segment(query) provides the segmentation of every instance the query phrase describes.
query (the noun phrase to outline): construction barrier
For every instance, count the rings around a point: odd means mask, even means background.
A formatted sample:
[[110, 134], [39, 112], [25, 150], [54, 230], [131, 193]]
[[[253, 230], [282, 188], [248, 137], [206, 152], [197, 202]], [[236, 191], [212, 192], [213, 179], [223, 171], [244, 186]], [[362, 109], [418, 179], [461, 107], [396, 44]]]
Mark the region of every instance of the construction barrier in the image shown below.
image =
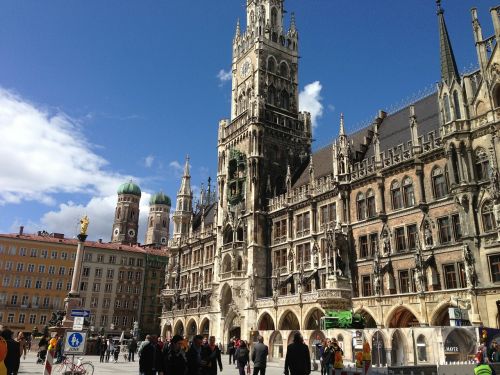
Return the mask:
[[51, 375], [52, 373], [53, 365], [54, 363], [54, 359], [56, 352], [55, 348], [54, 348], [47, 351], [46, 359], [44, 369], [44, 375]]

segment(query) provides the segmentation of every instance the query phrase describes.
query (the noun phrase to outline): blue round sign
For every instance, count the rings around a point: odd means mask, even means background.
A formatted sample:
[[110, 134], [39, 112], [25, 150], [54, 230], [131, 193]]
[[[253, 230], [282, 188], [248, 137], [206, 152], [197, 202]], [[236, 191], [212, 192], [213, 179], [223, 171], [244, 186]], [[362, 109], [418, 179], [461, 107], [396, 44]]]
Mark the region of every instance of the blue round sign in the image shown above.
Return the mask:
[[68, 340], [68, 344], [73, 348], [78, 348], [81, 344], [83, 341], [83, 336], [79, 333], [73, 333], [69, 336]]

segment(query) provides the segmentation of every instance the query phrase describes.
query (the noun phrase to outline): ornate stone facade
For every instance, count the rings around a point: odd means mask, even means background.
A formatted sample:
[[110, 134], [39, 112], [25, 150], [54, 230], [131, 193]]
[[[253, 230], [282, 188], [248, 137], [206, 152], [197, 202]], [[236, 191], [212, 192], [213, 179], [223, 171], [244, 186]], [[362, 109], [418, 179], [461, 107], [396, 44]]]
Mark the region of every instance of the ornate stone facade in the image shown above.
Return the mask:
[[[496, 35], [484, 39], [473, 9], [474, 31], [480, 64], [479, 70], [460, 76], [457, 69], [443, 14], [438, 1], [442, 78], [436, 92], [390, 115], [381, 110], [370, 126], [347, 136], [342, 115], [337, 141], [311, 154], [310, 114], [298, 112], [298, 33], [293, 14], [287, 32], [283, 24], [283, 0], [247, 0], [247, 31], [238, 24], [233, 44], [233, 90], [231, 120], [220, 121], [218, 143], [218, 197], [215, 201], [210, 187], [203, 191], [196, 209], [184, 203], [192, 200], [187, 166], [173, 219], [177, 224], [169, 249], [171, 257], [163, 292], [162, 335], [179, 333], [191, 336], [198, 333], [215, 335], [224, 344], [234, 335], [250, 340], [258, 331], [270, 345], [272, 357], [281, 357], [294, 330], [301, 330], [310, 344], [323, 335], [318, 324], [326, 310], [353, 309], [365, 316], [368, 329], [364, 333], [369, 340], [383, 340], [383, 363], [412, 363], [415, 347], [408, 336], [418, 334], [412, 341], [446, 340], [450, 329], [431, 328], [450, 325], [449, 307], [467, 310], [470, 324], [497, 327], [500, 272], [500, 189], [498, 173], [500, 100], [499, 53], [495, 45], [500, 38], [500, 22], [497, 9], [491, 10]], [[345, 340], [347, 356], [351, 354], [352, 331], [328, 332]]]

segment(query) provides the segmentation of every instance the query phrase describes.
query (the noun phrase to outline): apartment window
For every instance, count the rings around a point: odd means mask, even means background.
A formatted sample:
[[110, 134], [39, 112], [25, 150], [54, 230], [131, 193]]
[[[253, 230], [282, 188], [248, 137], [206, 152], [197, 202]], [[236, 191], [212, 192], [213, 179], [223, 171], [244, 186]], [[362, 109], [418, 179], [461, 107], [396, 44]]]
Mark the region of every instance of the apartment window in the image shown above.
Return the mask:
[[489, 261], [490, 267], [491, 278], [493, 282], [500, 282], [500, 254], [498, 255], [493, 255], [489, 257]]
[[97, 257], [97, 262], [99, 263], [103, 263], [104, 261], [104, 255], [100, 254], [98, 254]]
[[21, 302], [21, 306], [27, 307], [26, 306], [28, 305], [29, 301], [29, 296], [25, 296], [27, 295], [23, 296]]
[[29, 324], [34, 325], [32, 324], [36, 324], [36, 316], [37, 318], [36, 314], [30, 314], [29, 319]]
[[20, 277], [16, 277], [14, 281], [13, 287], [15, 288], [19, 288], [20, 286]]
[[126, 257], [121, 257], [121, 263], [122, 265], [126, 265], [127, 263], [128, 258]]
[[96, 268], [95, 271], [95, 277], [100, 277], [98, 278], [102, 277], [102, 269], [98, 268]]
[[18, 319], [18, 323], [22, 324], [26, 323], [25, 322], [26, 315], [24, 313], [20, 313]]
[[71, 290], [71, 282], [67, 282], [66, 286], [66, 290], [69, 291]]
[[109, 308], [110, 306], [110, 300], [109, 298], [105, 298], [104, 300], [103, 298], [103, 308]]
[[406, 250], [406, 246], [405, 233], [404, 227], [400, 227], [395, 229], [395, 235], [396, 247], [396, 251], [402, 251]]
[[[44, 249], [41, 250], [41, 255], [40, 255], [42, 259], [47, 259], [48, 255], [48, 250]], [[37, 249], [32, 249], [32, 251], [35, 250]], [[36, 255], [36, 252], [35, 253]]]
[[407, 226], [408, 245], [408, 249], [410, 250], [412, 250], [416, 249], [416, 246], [418, 239], [417, 225], [411, 225]]
[[122, 293], [123, 287], [123, 285], [121, 284], [117, 286], [117, 293]]
[[336, 203], [330, 203], [332, 204], [325, 205], [320, 208], [320, 223], [322, 227], [324, 227], [329, 223], [336, 222], [337, 218], [336, 215]]
[[16, 295], [12, 295], [11, 298], [11, 305], [15, 305], [17, 304], [18, 296]]
[[63, 260], [67, 260], [68, 258], [68, 254], [66, 252], [62, 252], [61, 255], [61, 259]]
[[368, 239], [367, 236], [362, 236], [360, 237], [359, 238], [359, 244], [360, 254], [360, 258], [367, 258], [369, 255]]
[[121, 308], [121, 300], [117, 299], [115, 302], [115, 308]]
[[57, 259], [57, 251], [52, 251], [51, 254], [51, 259]]
[[364, 194], [358, 192], [356, 200], [357, 208], [357, 214], [358, 220], [365, 220], [366, 218], [366, 205], [365, 198]]
[[65, 267], [59, 267], [59, 275], [65, 275]]
[[408, 270], [399, 271], [399, 273], [400, 293], [409, 293], [411, 292], [410, 285], [410, 274]]
[[115, 264], [116, 262], [116, 256], [112, 255], [113, 256], [109, 256], [109, 263], [111, 264]]
[[310, 214], [311, 213], [307, 212], [296, 216], [297, 222], [297, 236], [303, 236], [309, 234], [310, 226]]
[[46, 284], [46, 288], [47, 290], [51, 290], [52, 289], [52, 285], [53, 285], [52, 281], [47, 281]]
[[15, 246], [11, 246], [9, 252], [10, 255], [16, 255], [17, 249]]
[[128, 265], [130, 266], [134, 266], [135, 264], [135, 258], [129, 258]]
[[373, 190], [370, 189], [367, 193], [366, 206], [367, 204], [367, 216], [368, 218], [372, 218], [376, 216], [376, 209], [375, 196]]
[[441, 244], [445, 244], [450, 243], [452, 239], [451, 234], [451, 228], [450, 221], [449, 217], [438, 218], [438, 223], [440, 242]]
[[37, 249], [33, 249], [33, 247], [30, 251], [30, 257], [37, 257]]
[[88, 288], [88, 282], [81, 282], [80, 285], [80, 291], [86, 291]]
[[106, 315], [102, 315], [100, 321], [101, 326], [106, 326], [108, 321], [108, 317]]
[[45, 265], [39, 265], [38, 268], [38, 272], [40, 273], [44, 273], [45, 271]]
[[47, 316], [45, 315], [41, 315], [40, 318], [40, 325], [45, 325], [47, 321]]
[[369, 241], [370, 251], [370, 255], [372, 256], [377, 252], [378, 246], [378, 235], [377, 233], [373, 233], [369, 235]]
[[458, 288], [458, 284], [457, 277], [456, 269], [454, 264], [443, 265], [444, 277], [445, 285], [445, 289], [454, 289]]
[[74, 269], [72, 266], [70, 269], [69, 267], [68, 274], [70, 276], [72, 276], [74, 271]]
[[[126, 291], [129, 295], [132, 291], [132, 285], [127, 285], [127, 289]], [[197, 287], [196, 286], [193, 281], [193, 288]], [[196, 274], [193, 274], [193, 278], [194, 280], [194, 275]]]
[[403, 179], [403, 193], [404, 203], [405, 207], [413, 207], [415, 204], [415, 200], [413, 183], [411, 178], [407, 177]]
[[100, 290], [100, 283], [94, 283], [93, 286], [93, 292], [99, 292]]
[[5, 270], [7, 271], [11, 271], [13, 266], [13, 263], [11, 261], [7, 261], [5, 264]]
[[123, 280], [124, 278], [124, 271], [119, 271], [119, 280]]
[[141, 259], [137, 259], [136, 265], [138, 266], [136, 267], [143, 267], [143, 260]]
[[393, 210], [397, 210], [402, 208], [403, 206], [400, 184], [398, 181], [393, 181], [391, 185], [391, 192], [392, 204]]
[[493, 205], [491, 201], [487, 201], [483, 204], [481, 212], [483, 227], [483, 231], [486, 232], [494, 231], [496, 228], [495, 218], [494, 216]]
[[35, 285], [35, 289], [41, 289], [42, 285], [42, 281], [40, 280], [36, 280]]
[[142, 273], [139, 271], [138, 270], [135, 274], [135, 279], [136, 281], [140, 281], [142, 276]]
[[2, 286], [7, 287], [9, 286], [10, 282], [10, 277], [8, 276], [4, 276]]
[[111, 283], [107, 283], [106, 285], [105, 283], [105, 292], [107, 293], [111, 293], [112, 291], [112, 285]]
[[367, 275], [366, 276], [362, 276], [362, 295], [365, 296], [371, 296], [372, 294], [372, 287], [371, 276]]
[[134, 290], [134, 294], [139, 294], [140, 293], [140, 289], [139, 286], [136, 286]]
[[434, 194], [435, 199], [440, 199], [445, 197], [448, 193], [448, 188], [445, 176], [442, 169], [438, 167], [437, 167], [433, 169], [432, 174], [432, 182]]
[[84, 253], [84, 261], [87, 262], [91, 262], [92, 260], [92, 254], [90, 253]]
[[114, 276], [114, 270], [112, 269], [108, 269], [107, 272], [107, 276], [106, 274], [107, 279], [112, 279]]
[[137, 300], [134, 300], [133, 303], [133, 308], [136, 309], [138, 308], [139, 304]]
[[475, 160], [476, 174], [479, 182], [480, 181], [484, 181], [489, 180], [490, 173], [489, 158], [487, 152], [483, 149], [478, 147], [475, 151]]
[[460, 218], [458, 214], [452, 215], [453, 234], [456, 242], [460, 241], [462, 237], [462, 233], [461, 228]]
[[25, 288], [31, 288], [31, 284], [32, 280], [29, 278], [28, 277], [25, 281]]
[[55, 266], [51, 266], [53, 265], [49, 266], [48, 271], [48, 273], [52, 275], [55, 274]]
[[27, 252], [27, 249], [25, 248], [20, 248], [19, 255], [22, 256], [26, 256]]
[[127, 274], [127, 279], [129, 280], [133, 280], [133, 271], [128, 271]]
[[98, 298], [96, 297], [92, 297], [91, 300], [91, 306], [92, 308], [96, 308], [98, 305]]
[[274, 229], [274, 239], [275, 241], [279, 241], [283, 239], [286, 239], [287, 233], [287, 222], [286, 220], [283, 220], [275, 222]]
[[84, 267], [83, 269], [82, 276], [84, 277], [88, 277], [90, 273], [90, 268], [88, 267]]
[[61, 282], [63, 281], [57, 281], [56, 286], [56, 290], [62, 290], [63, 283]]
[[16, 267], [17, 272], [22, 272], [24, 269], [24, 264], [22, 263], [17, 263], [17, 269]]
[[9, 313], [7, 319], [7, 323], [14, 323], [14, 319], [15, 315], [14, 313]]

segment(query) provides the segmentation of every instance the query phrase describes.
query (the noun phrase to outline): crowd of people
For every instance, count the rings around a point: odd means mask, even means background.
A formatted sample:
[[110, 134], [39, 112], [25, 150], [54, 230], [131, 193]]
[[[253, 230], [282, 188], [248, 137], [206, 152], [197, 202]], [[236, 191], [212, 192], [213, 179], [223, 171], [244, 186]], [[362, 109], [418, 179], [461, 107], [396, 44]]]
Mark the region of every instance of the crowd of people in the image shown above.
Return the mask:
[[115, 363], [119, 361], [120, 354], [122, 354], [124, 361], [135, 362], [135, 355], [137, 351], [138, 347], [137, 341], [133, 338], [127, 342], [117, 342], [111, 338], [101, 337], [100, 336], [98, 346], [98, 353], [100, 357], [100, 362], [102, 363], [111, 361]]
[[321, 342], [317, 343], [316, 345], [320, 360], [320, 367], [321, 375], [327, 375], [332, 374], [332, 369], [334, 368], [335, 358], [335, 354], [339, 351], [343, 357], [343, 351], [335, 338], [331, 339], [326, 339]]
[[2, 362], [5, 367], [7, 375], [17, 375], [19, 370], [21, 357], [24, 353], [22, 349], [19, 341], [13, 339], [13, 332], [5, 327], [0, 333], [0, 345], [2, 348], [0, 351], [2, 353], [0, 359], [0, 363]]

